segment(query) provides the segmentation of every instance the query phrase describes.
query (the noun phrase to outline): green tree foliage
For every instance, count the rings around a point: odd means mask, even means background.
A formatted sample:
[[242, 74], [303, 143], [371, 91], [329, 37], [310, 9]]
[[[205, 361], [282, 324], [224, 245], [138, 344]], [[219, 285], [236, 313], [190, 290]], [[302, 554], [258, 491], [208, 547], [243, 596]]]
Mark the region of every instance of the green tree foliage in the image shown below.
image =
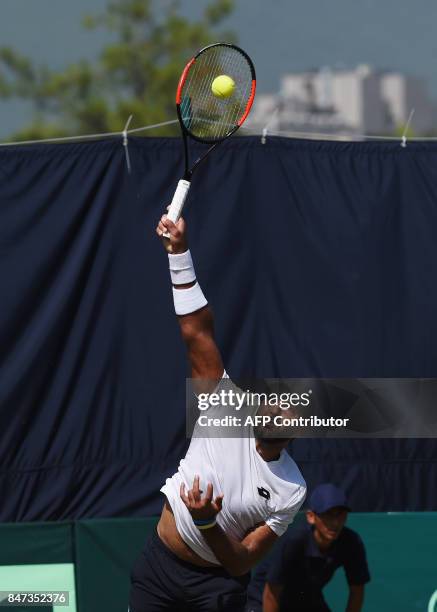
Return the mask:
[[400, 137], [404, 136], [404, 134], [407, 139], [417, 138], [417, 134], [415, 133], [413, 128], [410, 125], [405, 132], [405, 127], [407, 127], [403, 124], [399, 124], [401, 125], [397, 125], [392, 135], [393, 136]]
[[[211, 0], [205, 3], [202, 16], [196, 22], [181, 16], [179, 0], [110, 0], [102, 14], [86, 16], [82, 24], [89, 29], [103, 28], [109, 32], [113, 42], [105, 47], [94, 63], [84, 60], [68, 66], [63, 71], [54, 71], [46, 66], [37, 65], [29, 58], [10, 48], [0, 47], [0, 98], [18, 98], [32, 102], [34, 114], [31, 124], [12, 136], [13, 140], [45, 138], [49, 137], [118, 131], [122, 130], [130, 114], [135, 118], [130, 127], [154, 124], [176, 118], [174, 101], [176, 87], [183, 65], [196, 50], [216, 40], [234, 41], [233, 33], [220, 31], [219, 27], [233, 9], [234, 0]], [[156, 134], [167, 135], [177, 133], [177, 127], [170, 126], [165, 130], [160, 129]]]

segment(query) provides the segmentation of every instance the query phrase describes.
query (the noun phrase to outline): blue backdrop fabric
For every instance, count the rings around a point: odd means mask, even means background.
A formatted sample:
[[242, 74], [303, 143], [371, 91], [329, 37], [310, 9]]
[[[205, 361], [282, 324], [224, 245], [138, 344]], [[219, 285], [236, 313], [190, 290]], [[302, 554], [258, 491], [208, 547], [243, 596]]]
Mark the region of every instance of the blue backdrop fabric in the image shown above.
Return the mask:
[[[27, 521], [158, 514], [163, 500], [159, 490], [165, 478], [173, 473], [187, 445], [185, 437], [185, 381], [187, 362], [173, 309], [167, 259], [154, 230], [182, 172], [182, 147], [178, 138], [129, 139], [132, 173], [128, 173], [121, 138], [87, 143], [5, 147], [0, 152], [0, 521]], [[437, 146], [426, 144], [312, 142], [270, 138], [264, 146], [257, 137], [233, 138], [215, 151], [195, 175], [186, 212], [191, 247], [200, 283], [214, 309], [218, 342], [228, 371], [236, 377], [437, 377]], [[299, 440], [290, 448], [310, 487], [327, 479], [345, 487], [356, 511], [437, 510], [437, 442], [433, 440]]]

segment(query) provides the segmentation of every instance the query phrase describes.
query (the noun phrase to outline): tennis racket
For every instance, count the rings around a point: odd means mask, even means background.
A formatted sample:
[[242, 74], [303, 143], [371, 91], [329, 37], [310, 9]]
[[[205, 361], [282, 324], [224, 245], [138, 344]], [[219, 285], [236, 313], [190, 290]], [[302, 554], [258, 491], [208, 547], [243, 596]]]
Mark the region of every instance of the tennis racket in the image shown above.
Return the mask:
[[[189, 190], [193, 173], [199, 165], [216, 146], [237, 131], [247, 118], [254, 100], [256, 87], [256, 76], [254, 66], [249, 56], [240, 48], [232, 44], [222, 43], [214, 43], [200, 50], [186, 65], [179, 80], [176, 95], [176, 108], [184, 145], [185, 169], [183, 177], [179, 182], [168, 211], [168, 218], [175, 223], [180, 218]], [[210, 145], [206, 152], [189, 167], [188, 138]], [[217, 81], [217, 77], [225, 77], [225, 84], [231, 86], [222, 93], [212, 86]], [[169, 239], [168, 234], [163, 235]]]

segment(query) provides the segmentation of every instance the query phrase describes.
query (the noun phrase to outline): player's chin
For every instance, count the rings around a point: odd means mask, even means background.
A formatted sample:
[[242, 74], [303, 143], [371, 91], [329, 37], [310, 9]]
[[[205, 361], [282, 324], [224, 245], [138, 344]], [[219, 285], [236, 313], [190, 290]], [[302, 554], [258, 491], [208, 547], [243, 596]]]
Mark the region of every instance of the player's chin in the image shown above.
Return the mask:
[[262, 444], [267, 448], [275, 451], [279, 451], [286, 447], [292, 439], [286, 438], [275, 438], [263, 437], [264, 438], [258, 438], [261, 444]]

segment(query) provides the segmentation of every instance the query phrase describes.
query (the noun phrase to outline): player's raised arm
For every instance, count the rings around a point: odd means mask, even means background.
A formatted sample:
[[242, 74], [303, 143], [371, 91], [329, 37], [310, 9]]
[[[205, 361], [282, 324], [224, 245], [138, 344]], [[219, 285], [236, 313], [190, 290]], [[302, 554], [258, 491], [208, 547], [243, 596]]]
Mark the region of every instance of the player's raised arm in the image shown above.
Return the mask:
[[[163, 215], [157, 227], [156, 232], [162, 239], [169, 258], [169, 263], [175, 309], [184, 341], [186, 345], [191, 368], [191, 378], [200, 378], [210, 380], [213, 384], [221, 378], [224, 370], [221, 356], [216, 344], [214, 336], [213, 315], [205, 297], [197, 281], [188, 245], [185, 221], [181, 217], [176, 224]], [[162, 234], [170, 235], [167, 240]]]

